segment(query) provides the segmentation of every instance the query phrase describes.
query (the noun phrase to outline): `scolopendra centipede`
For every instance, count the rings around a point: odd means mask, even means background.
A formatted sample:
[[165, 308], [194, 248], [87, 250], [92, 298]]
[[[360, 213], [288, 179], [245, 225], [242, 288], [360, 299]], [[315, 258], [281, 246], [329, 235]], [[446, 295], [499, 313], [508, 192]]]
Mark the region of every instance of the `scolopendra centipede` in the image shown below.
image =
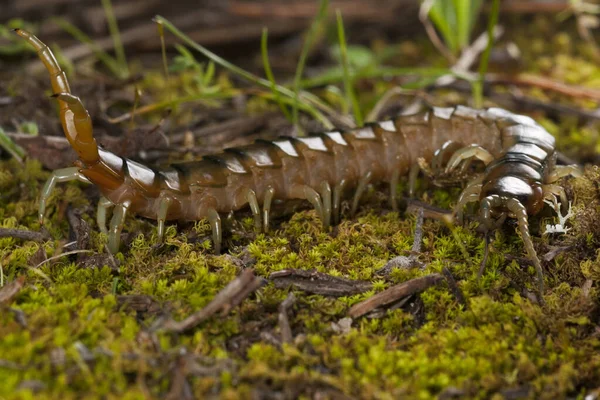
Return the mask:
[[[479, 220], [488, 232], [499, 226], [507, 216], [516, 219], [527, 252], [537, 271], [540, 291], [543, 292], [543, 272], [528, 230], [528, 216], [540, 212], [546, 198], [560, 197], [563, 204], [567, 203], [564, 189], [554, 183], [562, 176], [582, 174], [577, 166], [557, 166], [553, 137], [532, 119], [497, 108], [477, 110], [466, 107], [438, 108], [381, 122], [371, 123], [356, 130], [321, 133], [302, 138], [282, 138], [272, 141], [258, 141], [247, 146], [225, 149], [222, 153], [204, 157], [198, 161], [174, 164], [163, 168], [151, 168], [113, 154], [98, 146], [93, 136], [90, 116], [79, 98], [71, 94], [67, 79], [48, 47], [35, 36], [23, 30], [15, 31], [33, 46], [50, 74], [52, 87], [60, 106], [60, 117], [66, 137], [79, 156], [76, 167], [55, 170], [43, 188], [38, 216], [42, 224], [47, 199], [57, 182], [79, 180], [97, 185], [102, 194], [97, 213], [97, 222], [102, 231], [108, 233], [108, 249], [114, 253], [119, 250], [120, 235], [126, 215], [132, 213], [157, 220], [159, 242], [163, 237], [166, 220], [196, 220], [207, 218], [211, 225], [215, 251], [219, 253], [222, 239], [220, 214], [250, 206], [257, 229], [267, 231], [273, 200], [305, 199], [313, 205], [325, 228], [339, 220], [341, 200], [349, 189], [355, 189], [351, 205], [353, 214], [367, 185], [374, 182], [389, 182], [391, 207], [396, 207], [396, 188], [402, 175], [410, 174], [411, 189], [420, 167], [446, 177], [477, 159], [486, 165], [485, 171], [477, 175], [464, 189], [455, 208], [455, 215], [460, 219], [466, 203], [480, 201]], [[115, 206], [109, 230], [106, 225], [107, 209]]]

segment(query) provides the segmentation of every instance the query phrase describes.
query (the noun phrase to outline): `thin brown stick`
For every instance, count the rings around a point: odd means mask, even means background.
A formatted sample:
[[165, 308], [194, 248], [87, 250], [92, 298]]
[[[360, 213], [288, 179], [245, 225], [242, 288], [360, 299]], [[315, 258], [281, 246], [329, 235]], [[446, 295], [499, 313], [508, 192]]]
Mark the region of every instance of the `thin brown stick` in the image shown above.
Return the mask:
[[600, 90], [580, 86], [570, 85], [547, 78], [530, 74], [524, 73], [516, 75], [498, 74], [490, 73], [485, 76], [486, 83], [495, 84], [507, 84], [519, 86], [537, 87], [541, 89], [548, 90], [565, 95], [570, 97], [592, 99], [590, 100], [600, 101]]
[[[287, 2], [274, 1], [260, 2], [253, 2], [232, 0], [228, 2], [229, 10], [232, 14], [248, 17], [255, 17], [286, 19], [290, 18], [295, 19], [301, 18], [312, 19], [317, 14], [319, 3], [311, 0]], [[330, 9], [334, 10], [339, 9], [347, 20], [357, 19], [361, 21], [370, 20], [378, 20], [396, 18], [397, 14], [394, 12], [401, 7], [405, 11], [415, 3], [411, 0], [380, 1], [371, 3], [360, 0], [350, 1], [330, 1]]]
[[162, 329], [169, 332], [181, 333], [195, 327], [219, 311], [222, 310], [230, 311], [234, 306], [238, 304], [253, 291], [262, 285], [263, 281], [260, 277], [256, 277], [252, 269], [246, 269], [236, 278], [221, 290], [207, 306], [181, 321], [168, 320], [162, 325]]
[[10, 303], [15, 296], [19, 293], [23, 286], [26, 277], [22, 275], [13, 281], [5, 285], [4, 287], [0, 288], [0, 304]]
[[[532, 1], [514, 0], [502, 1], [500, 8], [500, 12], [505, 13], [525, 14], [530, 13], [536, 14], [543, 13], [550, 13], [552, 14], [561, 12], [567, 10], [571, 7], [568, 1], [561, 0], [555, 1], [544, 1], [544, 2], [537, 0]], [[490, 8], [488, 5], [484, 6], [484, 11], [489, 12]]]
[[442, 41], [436, 31], [429, 17], [429, 13], [431, 9], [434, 4], [434, 0], [426, 0], [422, 2], [419, 12], [419, 18], [423, 25], [429, 38], [432, 43], [436, 48], [449, 62], [453, 64], [456, 62], [456, 58]]
[[354, 305], [349, 311], [349, 316], [352, 318], [357, 318], [364, 315], [377, 308], [394, 302], [408, 296], [425, 290], [437, 284], [444, 279], [443, 275], [436, 273], [414, 279], [391, 287], [382, 292], [377, 294], [362, 302]]
[[353, 280], [329, 275], [312, 270], [307, 270], [287, 269], [272, 273], [269, 277], [274, 283], [277, 288], [285, 288], [291, 285], [306, 292], [328, 296], [346, 296], [361, 293], [371, 289], [372, 285], [370, 282]]
[[450, 289], [456, 298], [459, 303], [464, 306], [465, 310], [467, 307], [467, 303], [463, 293], [462, 292], [450, 270], [446, 267], [443, 267], [442, 271], [448, 285]]
[[43, 242], [51, 239], [49, 233], [45, 230], [38, 232], [31, 231], [25, 230], [4, 228], [0, 228], [0, 237], [12, 237], [17, 239], [28, 240], [39, 242]]
[[289, 309], [292, 307], [296, 300], [294, 293], [289, 293], [285, 300], [280, 304], [279, 309], [278, 320], [281, 333], [281, 339], [282, 343], [289, 343], [293, 340], [293, 336], [289, 320], [288, 313]]

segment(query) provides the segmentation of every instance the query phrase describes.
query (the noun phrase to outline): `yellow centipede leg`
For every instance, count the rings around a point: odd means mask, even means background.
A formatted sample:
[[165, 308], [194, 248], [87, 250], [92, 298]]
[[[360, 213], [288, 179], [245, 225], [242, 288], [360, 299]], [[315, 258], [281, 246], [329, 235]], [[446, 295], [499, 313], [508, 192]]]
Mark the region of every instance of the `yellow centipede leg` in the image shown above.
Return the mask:
[[263, 230], [265, 233], [268, 232], [269, 224], [269, 216], [271, 208], [271, 203], [274, 197], [275, 193], [275, 189], [270, 185], [266, 190], [264, 195], [263, 204]]
[[369, 171], [367, 174], [360, 178], [359, 182], [354, 195], [352, 205], [351, 211], [351, 215], [354, 216], [358, 207], [360, 199], [371, 179], [372, 173]]
[[120, 242], [120, 236], [124, 223], [128, 208], [129, 208], [129, 202], [128, 203], [115, 205], [115, 209], [110, 223], [110, 227], [108, 237], [108, 248], [111, 253], [114, 254], [118, 253]]
[[207, 217], [212, 229], [212, 235], [214, 244], [215, 254], [219, 256], [222, 242], [222, 236], [221, 219], [217, 211], [213, 208], [209, 208], [207, 211]]
[[78, 167], [71, 167], [69, 168], [64, 168], [53, 171], [50, 177], [46, 182], [42, 190], [38, 214], [40, 224], [43, 224], [46, 205], [47, 201], [55, 187], [57, 183], [75, 180], [87, 183], [91, 182], [80, 172]]
[[165, 222], [168, 214], [168, 210], [173, 200], [169, 197], [163, 197], [159, 200], [159, 204], [157, 214], [157, 220], [158, 224], [157, 231], [157, 239], [158, 243], [162, 243], [164, 235], [165, 227]]
[[260, 209], [255, 191], [251, 189], [247, 189], [245, 197], [249, 205], [253, 215], [255, 224], [256, 231], [261, 231], [261, 214]]
[[113, 203], [103, 196], [102, 196], [98, 203], [96, 220], [99, 228], [102, 233], [109, 234], [106, 226], [106, 218], [107, 212], [109, 208], [113, 207]]
[[340, 217], [340, 212], [341, 200], [344, 189], [346, 185], [346, 180], [342, 179], [339, 183], [334, 186], [333, 190], [332, 213], [333, 219], [333, 223], [335, 224], [339, 223]]
[[329, 227], [331, 223], [332, 205], [332, 190], [329, 183], [326, 181], [321, 182], [321, 192], [320, 192], [322, 200], [323, 208], [323, 224], [325, 228]]
[[306, 185], [294, 185], [290, 191], [290, 198], [304, 199], [308, 200], [313, 206], [317, 214], [321, 220], [324, 226], [325, 224], [323, 213], [323, 206], [321, 201], [321, 197], [318, 192]]
[[390, 182], [390, 194], [389, 199], [390, 205], [393, 211], [398, 211], [397, 196], [397, 187], [399, 183], [400, 177], [400, 173], [399, 169], [394, 169]]

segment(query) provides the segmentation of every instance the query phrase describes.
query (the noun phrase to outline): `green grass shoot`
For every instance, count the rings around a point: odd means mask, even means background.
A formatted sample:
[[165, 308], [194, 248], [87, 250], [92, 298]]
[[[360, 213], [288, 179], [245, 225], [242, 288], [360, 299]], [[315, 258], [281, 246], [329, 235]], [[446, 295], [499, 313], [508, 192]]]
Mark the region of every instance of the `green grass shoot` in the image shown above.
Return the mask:
[[276, 101], [282, 112], [289, 121], [293, 122], [292, 116], [282, 101], [279, 93], [276, 89], [276, 83], [270, 64], [268, 53], [268, 49], [267, 45], [268, 39], [268, 28], [263, 28], [261, 39], [261, 52], [264, 70], [267, 78], [271, 83], [271, 90]]
[[52, 19], [56, 24], [76, 39], [85, 44], [91, 49], [94, 54], [106, 67], [113, 75], [120, 79], [126, 79], [129, 75], [128, 69], [124, 69], [117, 59], [109, 54], [100, 47], [87, 35], [73, 24], [63, 18], [57, 17]]
[[483, 90], [485, 75], [487, 71], [490, 55], [494, 40], [493, 35], [494, 29], [498, 21], [500, 1], [498, 0], [493, 0], [492, 9], [489, 16], [487, 29], [488, 43], [486, 48], [481, 57], [479, 68], [479, 79], [471, 84], [472, 86], [474, 102], [475, 107], [480, 108], [483, 106]]
[[114, 48], [115, 50], [116, 62], [123, 74], [123, 78], [127, 78], [130, 74], [125, 54], [124, 48], [122, 42], [116, 18], [113, 11], [111, 0], [102, 0], [102, 6], [103, 6], [107, 22], [110, 34], [113, 41]]
[[363, 119], [359, 103], [353, 88], [353, 80], [350, 75], [346, 43], [345, 35], [342, 16], [340, 11], [336, 9], [337, 29], [340, 51], [340, 59], [343, 70], [344, 80], [344, 87], [346, 92], [346, 96], [352, 105], [354, 117], [358, 126], [363, 126]]
[[482, 5], [483, 0], [434, 0], [429, 12], [429, 17], [440, 33], [449, 49], [456, 57], [462, 50], [469, 45], [472, 31]]
[[22, 163], [24, 158], [26, 154], [24, 150], [13, 141], [5, 132], [1, 127], [0, 130], [0, 146], [10, 154], [17, 160]]
[[314, 43], [318, 30], [326, 16], [329, 2], [326, 0], [321, 0], [318, 12], [307, 33], [301, 52], [295, 73], [293, 87], [295, 100], [292, 111], [292, 118], [294, 125], [298, 126], [298, 111], [299, 97], [300, 83], [308, 54]]
[[[210, 51], [194, 41], [177, 28], [169, 21], [161, 16], [156, 16], [154, 21], [164, 24], [165, 28], [185, 43], [189, 47], [199, 52], [216, 64], [245, 79], [257, 85], [267, 89], [272, 90], [272, 83], [267, 79], [263, 79], [233, 64]], [[334, 126], [324, 113], [331, 115], [336, 115], [335, 111], [316, 96], [308, 92], [303, 91], [299, 91], [298, 94], [299, 99], [298, 108], [310, 114], [316, 119], [320, 121], [326, 129], [333, 129]], [[295, 92], [281, 85], [276, 85], [275, 89], [282, 97], [282, 99], [286, 97], [292, 99], [296, 98]]]

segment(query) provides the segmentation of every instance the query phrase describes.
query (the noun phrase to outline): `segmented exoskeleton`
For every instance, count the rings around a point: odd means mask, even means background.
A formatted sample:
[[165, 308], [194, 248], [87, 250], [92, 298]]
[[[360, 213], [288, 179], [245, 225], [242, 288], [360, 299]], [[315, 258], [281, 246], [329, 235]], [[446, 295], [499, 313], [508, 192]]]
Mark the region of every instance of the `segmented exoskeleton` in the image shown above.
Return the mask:
[[[489, 231], [502, 223], [506, 217], [516, 218], [528, 254], [537, 269], [540, 291], [543, 291], [543, 273], [528, 231], [528, 216], [539, 212], [546, 198], [559, 196], [566, 205], [564, 189], [553, 183], [563, 176], [581, 174], [576, 166], [555, 166], [554, 138], [532, 119], [500, 109], [477, 110], [460, 106], [453, 108], [433, 108], [427, 111], [367, 125], [350, 131], [315, 134], [304, 138], [282, 138], [272, 141], [259, 141], [246, 146], [228, 149], [197, 161], [175, 164], [162, 168], [150, 168], [99, 148], [93, 136], [91, 119], [79, 98], [71, 94], [65, 73], [61, 70], [49, 48], [33, 35], [23, 30], [16, 30], [18, 34], [34, 46], [50, 74], [53, 91], [60, 105], [60, 117], [66, 137], [80, 158], [75, 167], [55, 170], [43, 189], [38, 216], [42, 223], [47, 199], [57, 182], [79, 180], [97, 185], [103, 196], [99, 202], [97, 219], [100, 229], [109, 235], [108, 248], [113, 253], [118, 251], [121, 232], [126, 214], [131, 213], [158, 220], [158, 239], [162, 240], [166, 220], [196, 220], [207, 218], [211, 225], [215, 249], [219, 253], [222, 239], [220, 214], [250, 206], [257, 229], [267, 230], [273, 200], [306, 199], [313, 205], [325, 228], [339, 220], [341, 200], [347, 191], [354, 189], [351, 208], [354, 213], [367, 184], [377, 182], [389, 182], [391, 207], [396, 207], [396, 188], [402, 175], [409, 174], [412, 187], [420, 166], [446, 177], [475, 159], [485, 163], [486, 169], [468, 184], [460, 196], [455, 212], [459, 218], [463, 207], [469, 202], [480, 201], [479, 220]], [[105, 227], [107, 210], [115, 206], [109, 229]]]

